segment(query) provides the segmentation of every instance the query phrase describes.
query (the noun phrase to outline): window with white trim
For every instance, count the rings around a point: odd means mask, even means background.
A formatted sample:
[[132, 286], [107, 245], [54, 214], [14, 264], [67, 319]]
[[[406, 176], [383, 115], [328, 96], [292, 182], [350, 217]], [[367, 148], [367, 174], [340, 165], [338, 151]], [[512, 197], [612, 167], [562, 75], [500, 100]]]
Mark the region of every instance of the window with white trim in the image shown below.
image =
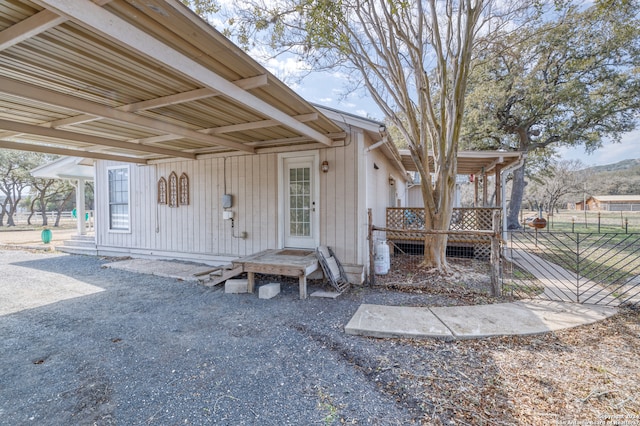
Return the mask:
[[109, 205], [109, 229], [116, 231], [129, 231], [130, 227], [129, 195], [130, 191], [129, 184], [129, 166], [115, 167], [108, 169], [108, 183]]

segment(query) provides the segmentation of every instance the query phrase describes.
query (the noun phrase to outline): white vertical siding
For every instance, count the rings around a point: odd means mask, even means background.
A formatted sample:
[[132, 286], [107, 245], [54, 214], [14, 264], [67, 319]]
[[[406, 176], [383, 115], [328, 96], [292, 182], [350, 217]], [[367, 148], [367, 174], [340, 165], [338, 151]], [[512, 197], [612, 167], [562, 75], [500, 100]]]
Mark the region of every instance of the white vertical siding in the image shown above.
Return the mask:
[[[365, 172], [368, 178], [367, 185], [367, 207], [372, 209], [373, 224], [382, 227], [386, 226], [386, 207], [396, 207], [398, 198], [403, 205], [406, 202], [405, 197], [406, 177], [401, 175], [386, 157], [382, 153], [378, 148], [365, 154], [366, 158], [365, 165]], [[390, 176], [395, 179], [395, 186], [391, 186], [389, 180]], [[390, 198], [391, 191], [395, 192], [394, 201]]]
[[357, 135], [354, 130], [347, 140], [345, 146], [320, 151], [320, 163], [326, 160], [329, 164], [329, 172], [320, 174], [320, 211], [321, 231], [320, 236], [321, 244], [331, 246], [342, 263], [356, 264], [361, 262], [358, 258], [357, 248], [358, 244], [358, 166]]
[[[119, 164], [100, 160], [96, 167], [96, 208], [104, 219], [96, 227], [96, 240], [100, 249], [104, 251], [117, 251], [144, 254], [182, 254], [186, 259], [191, 254], [198, 254], [202, 258], [220, 256], [239, 256], [274, 247], [277, 240], [276, 213], [277, 167], [275, 154], [229, 157], [226, 161], [226, 191], [233, 196], [234, 228], [231, 227], [231, 221], [222, 219], [221, 201], [225, 185], [225, 161], [222, 157], [192, 161], [177, 161], [144, 166], [130, 165], [131, 206], [131, 233], [111, 233], [108, 228], [108, 201], [106, 167]], [[190, 185], [190, 205], [172, 208], [167, 205], [157, 205], [157, 181], [161, 176], [167, 178], [172, 171], [179, 176], [186, 172]], [[234, 238], [232, 232], [238, 237], [243, 231], [248, 233], [248, 239]]]
[[[99, 250], [124, 253], [167, 256], [186, 259], [213, 260], [217, 257], [236, 257], [278, 247], [278, 153], [254, 155], [244, 155], [188, 161], [176, 161], [144, 166], [130, 165], [131, 203], [131, 233], [113, 233], [108, 230], [108, 202], [106, 168], [119, 163], [98, 161], [96, 168], [96, 210], [102, 219], [96, 227], [96, 238]], [[396, 176], [400, 185], [403, 181], [383, 155], [374, 151], [363, 157], [363, 147], [370, 143], [360, 131], [352, 130], [344, 146], [319, 150], [319, 161], [329, 161], [329, 173], [319, 172], [320, 192], [316, 207], [320, 209], [320, 242], [333, 248], [342, 262], [348, 264], [363, 264], [368, 255], [362, 251], [363, 242], [358, 240], [367, 234], [361, 228], [366, 225], [366, 207], [373, 208], [376, 225], [383, 225], [385, 212], [389, 198], [389, 174]], [[179, 176], [186, 172], [190, 185], [190, 205], [175, 208], [157, 204], [157, 182], [160, 177], [168, 178], [172, 170]], [[234, 228], [229, 220], [223, 220], [221, 201], [226, 185], [226, 193], [233, 195]], [[244, 230], [248, 235], [247, 239], [233, 238], [239, 236]], [[373, 171], [374, 160], [381, 169]], [[365, 187], [366, 195], [361, 193]]]

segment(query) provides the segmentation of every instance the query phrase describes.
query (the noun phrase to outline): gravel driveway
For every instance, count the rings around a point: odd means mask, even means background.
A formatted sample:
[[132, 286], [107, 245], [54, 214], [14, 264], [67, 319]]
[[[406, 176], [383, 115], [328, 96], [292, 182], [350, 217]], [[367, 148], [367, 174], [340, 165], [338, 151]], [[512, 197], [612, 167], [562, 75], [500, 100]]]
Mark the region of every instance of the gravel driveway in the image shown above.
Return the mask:
[[[70, 281], [102, 290], [85, 292], [74, 297], [0, 316], [0, 425], [139, 424], [171, 425], [176, 424], [280, 425], [287, 424], [412, 424], [424, 411], [393, 372], [396, 359], [409, 359], [418, 348], [398, 341], [347, 336], [342, 330], [361, 303], [422, 305], [431, 303], [446, 304], [446, 300], [434, 300], [432, 296], [400, 293], [364, 288], [354, 289], [335, 300], [312, 298], [299, 301], [297, 285], [283, 285], [283, 293], [270, 300], [260, 300], [256, 294], [224, 294], [223, 289], [100, 267], [107, 259], [9, 250], [0, 252], [0, 288], [18, 289], [35, 281], [49, 283], [53, 292]], [[310, 293], [322, 285], [310, 282]]]

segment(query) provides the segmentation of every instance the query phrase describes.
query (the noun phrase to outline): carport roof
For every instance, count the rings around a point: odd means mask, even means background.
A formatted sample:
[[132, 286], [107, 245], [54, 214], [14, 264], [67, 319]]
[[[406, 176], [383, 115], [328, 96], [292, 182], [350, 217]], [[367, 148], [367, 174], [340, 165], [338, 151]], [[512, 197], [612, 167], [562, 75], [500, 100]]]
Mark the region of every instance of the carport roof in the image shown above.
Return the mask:
[[[479, 175], [483, 173], [494, 174], [497, 165], [502, 169], [518, 162], [522, 158], [523, 153], [519, 151], [459, 151], [457, 155], [457, 174], [462, 175], [468, 175], [472, 174]], [[409, 150], [403, 149], [399, 151], [404, 166], [407, 171], [418, 171], [411, 157]], [[433, 154], [429, 154], [429, 159], [430, 169], [434, 171]]]
[[0, 147], [98, 159], [111, 159], [142, 163], [165, 158], [197, 158], [204, 155], [244, 152], [253, 153], [299, 146], [329, 146], [345, 137], [343, 130], [271, 74], [254, 60], [177, 0], [126, 1], [122, 0], [39, 0], [33, 1], [3, 0], [0, 5]]

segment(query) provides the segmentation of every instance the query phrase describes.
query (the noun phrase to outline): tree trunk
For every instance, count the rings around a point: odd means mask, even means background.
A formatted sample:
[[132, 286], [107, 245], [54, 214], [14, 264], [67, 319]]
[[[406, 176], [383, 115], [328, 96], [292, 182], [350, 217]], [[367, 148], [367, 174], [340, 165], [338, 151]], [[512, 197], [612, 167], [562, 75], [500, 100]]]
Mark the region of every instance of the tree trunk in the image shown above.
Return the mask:
[[448, 235], [426, 234], [424, 244], [424, 259], [421, 266], [433, 268], [437, 269], [442, 272], [446, 272], [448, 268], [448, 265], [446, 257], [446, 250], [448, 238]]
[[525, 178], [525, 163], [523, 166], [513, 171], [513, 178], [511, 192], [511, 196], [508, 209], [507, 218], [507, 229], [520, 229], [519, 218], [519, 213], [521, 208], [524, 191], [526, 185]]
[[48, 221], [46, 205], [47, 205], [46, 201], [44, 197], [41, 197], [40, 204], [40, 211], [42, 219], [42, 226], [48, 226]]
[[[434, 200], [439, 207], [439, 212], [432, 212], [425, 204], [425, 230], [448, 231], [452, 215], [455, 186], [455, 175], [452, 179], [448, 179], [447, 188], [438, 192], [440, 199]], [[434, 268], [443, 273], [448, 273], [448, 265], [446, 257], [446, 251], [448, 238], [448, 234], [425, 234], [424, 258], [421, 267]], [[423, 188], [423, 197], [426, 195]]]
[[4, 218], [7, 212], [6, 208], [8, 201], [8, 200], [6, 197], [5, 200], [2, 205], [1, 207], [0, 214], [0, 227], [4, 226]]
[[12, 201], [10, 201], [8, 205], [9, 205], [9, 208], [7, 212], [7, 226], [10, 227], [15, 226], [14, 217], [16, 211], [16, 207]]
[[37, 198], [35, 198], [31, 200], [30, 207], [30, 213], [27, 219], [27, 224], [30, 225], [31, 225], [31, 220], [35, 213], [35, 204], [37, 200]]
[[74, 193], [73, 189], [67, 193], [67, 194], [63, 200], [59, 204], [57, 209], [57, 213], [55, 222], [54, 227], [58, 227], [61, 217], [61, 213], [64, 206]]

